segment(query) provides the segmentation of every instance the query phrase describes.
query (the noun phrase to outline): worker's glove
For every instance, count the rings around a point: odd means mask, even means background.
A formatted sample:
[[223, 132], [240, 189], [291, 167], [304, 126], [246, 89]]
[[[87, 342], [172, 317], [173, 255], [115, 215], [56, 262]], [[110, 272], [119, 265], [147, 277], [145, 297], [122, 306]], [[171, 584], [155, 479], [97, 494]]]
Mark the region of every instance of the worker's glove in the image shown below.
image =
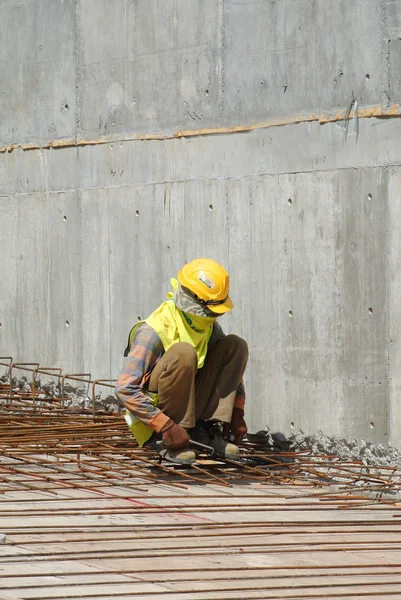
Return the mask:
[[231, 422], [229, 425], [228, 429], [234, 437], [234, 443], [237, 444], [241, 442], [244, 437], [247, 433], [247, 427], [246, 423], [244, 419], [244, 411], [240, 408], [234, 408], [232, 414]]
[[161, 430], [162, 436], [162, 440], [164, 447], [168, 450], [180, 450], [188, 446], [189, 440], [189, 436], [186, 430], [182, 427], [170, 419], [166, 424]]

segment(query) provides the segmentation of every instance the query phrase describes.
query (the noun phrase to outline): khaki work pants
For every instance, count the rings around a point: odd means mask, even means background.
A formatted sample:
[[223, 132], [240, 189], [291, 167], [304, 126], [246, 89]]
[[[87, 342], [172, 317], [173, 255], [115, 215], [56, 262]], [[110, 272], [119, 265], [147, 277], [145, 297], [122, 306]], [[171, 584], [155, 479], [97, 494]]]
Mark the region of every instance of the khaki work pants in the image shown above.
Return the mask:
[[177, 423], [189, 430], [201, 420], [214, 419], [219, 421], [229, 423], [231, 419], [237, 388], [244, 373], [248, 357], [248, 348], [246, 342], [240, 337], [230, 334], [221, 339], [208, 353], [204, 365], [201, 369], [197, 370], [197, 356], [194, 349], [190, 344], [181, 342], [170, 347], [153, 369], [148, 386], [149, 391], [158, 393], [160, 410]]

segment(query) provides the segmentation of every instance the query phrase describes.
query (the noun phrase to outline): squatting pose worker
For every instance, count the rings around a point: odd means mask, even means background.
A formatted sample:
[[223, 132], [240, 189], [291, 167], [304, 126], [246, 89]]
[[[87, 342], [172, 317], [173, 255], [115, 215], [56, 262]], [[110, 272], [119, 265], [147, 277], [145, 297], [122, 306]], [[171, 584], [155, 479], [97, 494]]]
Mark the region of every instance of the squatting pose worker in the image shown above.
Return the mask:
[[178, 273], [178, 280], [170, 279], [173, 291], [167, 294], [167, 299], [144, 321], [139, 322], [131, 329], [125, 354], [126, 361], [116, 387], [116, 393], [127, 409], [126, 419], [139, 446], [148, 445], [156, 449], [158, 440], [162, 440], [164, 448], [164, 457], [173, 462], [191, 464], [196, 458], [195, 454], [188, 446], [190, 438], [198, 442], [212, 446], [219, 456], [234, 457], [240, 452], [238, 446], [224, 440], [221, 423], [226, 436], [231, 432], [237, 445], [247, 432], [244, 416], [245, 393], [242, 379], [248, 359], [248, 350], [246, 342], [236, 335], [225, 335], [215, 319], [232, 309], [233, 304], [229, 297], [229, 277], [227, 271], [218, 263], [211, 259], [199, 258], [185, 265]]

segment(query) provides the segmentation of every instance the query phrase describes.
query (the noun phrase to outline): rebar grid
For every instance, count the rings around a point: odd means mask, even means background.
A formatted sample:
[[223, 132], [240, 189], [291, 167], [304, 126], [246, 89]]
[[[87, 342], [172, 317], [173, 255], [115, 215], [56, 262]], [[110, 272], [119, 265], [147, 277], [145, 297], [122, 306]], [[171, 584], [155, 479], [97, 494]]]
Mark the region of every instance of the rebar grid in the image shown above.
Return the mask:
[[[118, 403], [116, 413], [96, 408], [95, 386], [113, 387], [113, 380], [99, 379], [92, 381], [89, 374], [62, 374], [62, 368], [40, 367], [38, 363], [13, 363], [11, 357], [0, 358], [0, 364], [8, 368], [8, 380], [4, 376], [0, 382], [0, 494], [20, 490], [41, 490], [49, 494], [57, 494], [57, 490], [68, 488], [101, 492], [106, 487], [122, 486], [128, 490], [143, 490], [153, 483], [183, 488], [190, 482], [230, 487], [233, 483], [252, 481], [261, 484], [308, 486], [312, 488], [310, 496], [304, 494], [305, 511], [307, 501], [315, 502], [317, 498], [325, 502], [326, 507], [340, 502], [341, 507], [376, 504], [383, 500], [388, 504], [396, 501], [397, 494], [401, 489], [401, 473], [394, 467], [368, 466], [357, 460], [344, 461], [333, 455], [314, 454], [310, 451], [284, 451], [268, 447], [260, 443], [245, 442], [241, 447], [241, 456], [237, 459], [223, 459], [200, 454], [193, 466], [175, 466], [161, 461], [155, 451], [137, 446], [122, 417]], [[66, 379], [86, 384], [88, 396], [92, 385], [91, 408], [76, 406], [65, 407], [65, 383]], [[56, 377], [61, 384], [59, 396], [43, 394], [35, 378], [39, 373]], [[22, 390], [12, 377], [13, 369], [24, 370], [32, 374], [31, 388]], [[244, 510], [256, 510], [250, 506]]]
[[[240, 480], [257, 481], [262, 484], [297, 485], [323, 488], [322, 499], [338, 502], [341, 494], [342, 507], [345, 495], [352, 494], [348, 503], [353, 506], [357, 500], [362, 506], [373, 501], [360, 495], [367, 491], [374, 492], [376, 503], [385, 492], [389, 503], [388, 492], [396, 493], [401, 487], [400, 473], [394, 469], [366, 466], [357, 461], [348, 463], [327, 455], [312, 456], [311, 452], [288, 452], [272, 451], [252, 443], [243, 443], [239, 460], [214, 458], [200, 453], [196, 463], [190, 467], [173, 466], [165, 462], [160, 463], [157, 453], [149, 449], [138, 448], [121, 415], [100, 413], [93, 417], [89, 412], [62, 409], [60, 400], [52, 398], [43, 405], [38, 406], [38, 400], [14, 394], [13, 403], [4, 402], [0, 407], [0, 493], [21, 490], [43, 490], [50, 494], [66, 487], [95, 490], [105, 486], [122, 486], [131, 490], [158, 482], [175, 486], [191, 482], [216, 484], [225, 487]], [[317, 498], [314, 489], [310, 497]], [[244, 510], [255, 510], [252, 506]]]

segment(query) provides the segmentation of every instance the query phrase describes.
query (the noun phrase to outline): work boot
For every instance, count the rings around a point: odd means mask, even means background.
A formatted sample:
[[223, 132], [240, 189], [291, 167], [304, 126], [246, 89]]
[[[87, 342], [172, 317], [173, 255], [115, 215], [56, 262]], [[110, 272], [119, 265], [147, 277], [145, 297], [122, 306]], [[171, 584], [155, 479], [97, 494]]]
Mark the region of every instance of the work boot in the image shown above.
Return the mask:
[[229, 442], [224, 439], [218, 423], [201, 422], [189, 431], [191, 439], [202, 444], [211, 446], [214, 450], [216, 455], [225, 458], [235, 458], [239, 455], [240, 451], [239, 447]]
[[158, 434], [153, 434], [151, 438], [144, 444], [144, 447], [147, 447], [157, 451], [160, 457], [165, 460], [176, 464], [180, 464], [189, 465], [196, 461], [196, 455], [193, 451], [186, 448], [179, 450], [168, 450], [164, 448], [161, 444], [161, 436]]
[[159, 451], [159, 455], [165, 460], [172, 463], [177, 464], [190, 465], [194, 463], [196, 459], [196, 453], [186, 448], [182, 450], [168, 450], [164, 449]]

